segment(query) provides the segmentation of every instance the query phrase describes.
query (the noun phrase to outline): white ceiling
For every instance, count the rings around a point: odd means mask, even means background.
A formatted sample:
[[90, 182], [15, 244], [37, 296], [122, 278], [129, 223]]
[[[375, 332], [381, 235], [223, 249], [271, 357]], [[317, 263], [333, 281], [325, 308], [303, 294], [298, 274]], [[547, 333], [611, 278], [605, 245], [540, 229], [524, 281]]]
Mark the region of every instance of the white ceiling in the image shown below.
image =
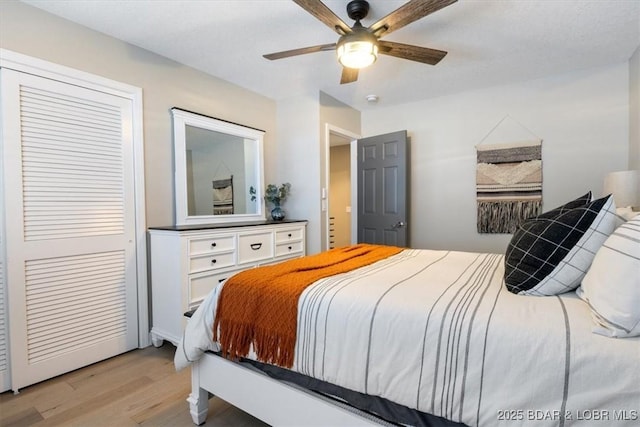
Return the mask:
[[[436, 67], [382, 55], [374, 65], [361, 71], [357, 83], [339, 85], [341, 69], [333, 52], [322, 52], [272, 61], [262, 58], [263, 54], [337, 41], [338, 35], [293, 2], [288, 0], [33, 0], [24, 2], [275, 99], [280, 99], [321, 90], [360, 110], [376, 107], [367, 104], [366, 95], [379, 95], [378, 105], [392, 105], [510, 82], [523, 81], [570, 71], [627, 61], [640, 44], [640, 0], [462, 0], [394, 32], [383, 39], [449, 51], [447, 55]], [[370, 0], [370, 14], [362, 23], [367, 26], [402, 5], [406, 1]], [[348, 0], [324, 0], [325, 4], [347, 23], [352, 24], [345, 11]]]

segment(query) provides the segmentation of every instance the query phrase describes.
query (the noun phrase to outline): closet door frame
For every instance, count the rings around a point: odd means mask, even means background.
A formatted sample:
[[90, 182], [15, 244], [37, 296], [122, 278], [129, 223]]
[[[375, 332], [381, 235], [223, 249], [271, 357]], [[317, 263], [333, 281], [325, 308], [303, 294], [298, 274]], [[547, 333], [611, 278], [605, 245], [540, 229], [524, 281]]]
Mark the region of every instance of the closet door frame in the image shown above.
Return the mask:
[[136, 257], [137, 297], [138, 319], [138, 348], [150, 346], [147, 273], [146, 226], [144, 180], [143, 112], [142, 89], [137, 87], [64, 66], [56, 64], [5, 49], [0, 49], [0, 67], [5, 68], [91, 89], [129, 99], [132, 101], [133, 114], [134, 181]]

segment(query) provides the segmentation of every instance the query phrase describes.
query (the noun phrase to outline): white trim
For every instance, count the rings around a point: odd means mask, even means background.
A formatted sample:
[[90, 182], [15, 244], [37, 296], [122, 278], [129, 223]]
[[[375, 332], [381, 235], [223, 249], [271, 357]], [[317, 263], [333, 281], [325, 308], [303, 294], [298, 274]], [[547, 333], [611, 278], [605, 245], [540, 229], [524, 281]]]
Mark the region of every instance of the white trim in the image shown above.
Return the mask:
[[[11, 357], [9, 333], [9, 325], [8, 284], [6, 277], [7, 260], [6, 241], [6, 220], [0, 221], [0, 282], [2, 282], [0, 289], [3, 307], [3, 314], [0, 320], [1, 323], [0, 336], [4, 342], [4, 348], [6, 364], [4, 370], [0, 370], [0, 392], [3, 392], [11, 388]], [[5, 167], [0, 167], [0, 216], [6, 217], [4, 197], [4, 181]], [[3, 133], [4, 127], [2, 121], [2, 114], [0, 114], [0, 165], [4, 155], [4, 137]]]
[[329, 217], [330, 195], [330, 137], [332, 133], [343, 137], [350, 138], [351, 154], [350, 177], [351, 183], [351, 243], [357, 243], [357, 187], [356, 162], [357, 157], [356, 142], [362, 136], [352, 132], [330, 124], [326, 122], [325, 127], [325, 168], [324, 172], [325, 180], [324, 185], [326, 200], [321, 204], [326, 207], [325, 211], [321, 213], [325, 227], [325, 249], [329, 249]]
[[198, 361], [192, 364], [192, 391], [187, 400], [190, 405], [190, 413], [195, 424], [199, 425], [205, 422], [209, 406], [207, 391], [265, 422], [275, 426], [289, 425], [300, 426], [385, 426], [390, 424], [350, 407], [336, 399], [330, 399], [285, 382], [278, 381], [260, 372], [235, 363], [211, 353], [205, 353]]
[[350, 155], [351, 162], [350, 166], [351, 176], [351, 243], [355, 245], [358, 241], [358, 199], [357, 170], [358, 165], [357, 158], [358, 160], [357, 139], [353, 139], [350, 144]]
[[[174, 174], [175, 196], [175, 225], [227, 223], [231, 225], [240, 222], [265, 221], [265, 211], [262, 190], [264, 183], [264, 160], [263, 145], [264, 131], [194, 113], [176, 108], [172, 108], [174, 140]], [[186, 125], [188, 125], [235, 136], [254, 141], [257, 162], [255, 166], [257, 210], [255, 214], [205, 215], [189, 215], [187, 197], [188, 199], [186, 164]]]
[[135, 208], [136, 224], [135, 228], [136, 238], [136, 244], [138, 303], [138, 344], [140, 348], [146, 347], [151, 344], [150, 337], [149, 304], [147, 268], [146, 212], [145, 177], [143, 119], [143, 101], [141, 88], [135, 88], [133, 95], [133, 107], [134, 173]]
[[142, 91], [140, 88], [75, 69], [36, 58], [5, 49], [0, 49], [0, 67], [6, 68], [47, 78], [84, 87], [122, 97], [132, 99], [136, 97], [138, 91], [141, 102], [142, 98]]
[[134, 172], [135, 210], [136, 258], [138, 309], [138, 346], [142, 348], [150, 345], [147, 272], [146, 227], [145, 202], [144, 167], [143, 105], [142, 88], [119, 82], [99, 76], [4, 49], [0, 49], [0, 67], [34, 75], [95, 90], [128, 99], [132, 100], [133, 116]]

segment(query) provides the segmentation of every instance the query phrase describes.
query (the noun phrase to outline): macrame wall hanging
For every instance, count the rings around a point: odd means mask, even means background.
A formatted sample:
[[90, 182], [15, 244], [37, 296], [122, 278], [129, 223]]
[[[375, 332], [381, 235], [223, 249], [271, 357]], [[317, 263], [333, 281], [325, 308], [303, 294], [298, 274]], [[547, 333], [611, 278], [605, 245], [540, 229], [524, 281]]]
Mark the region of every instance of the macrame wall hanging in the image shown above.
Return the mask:
[[230, 215], [234, 213], [233, 186], [233, 174], [229, 178], [212, 181], [213, 189], [213, 215]]
[[[234, 214], [234, 200], [233, 175], [230, 170], [224, 162], [221, 162], [216, 169], [214, 175], [215, 179], [212, 181], [213, 195], [213, 215], [230, 215]], [[220, 178], [219, 179], [221, 167], [227, 172], [223, 174], [229, 177]]]
[[[540, 214], [542, 207], [542, 140], [513, 118], [507, 115], [476, 145], [477, 155], [477, 171], [476, 175], [477, 197], [477, 227], [478, 233], [514, 233], [523, 219]], [[492, 144], [483, 144], [499, 127], [504, 125], [506, 118], [510, 120], [533, 136], [521, 141]]]

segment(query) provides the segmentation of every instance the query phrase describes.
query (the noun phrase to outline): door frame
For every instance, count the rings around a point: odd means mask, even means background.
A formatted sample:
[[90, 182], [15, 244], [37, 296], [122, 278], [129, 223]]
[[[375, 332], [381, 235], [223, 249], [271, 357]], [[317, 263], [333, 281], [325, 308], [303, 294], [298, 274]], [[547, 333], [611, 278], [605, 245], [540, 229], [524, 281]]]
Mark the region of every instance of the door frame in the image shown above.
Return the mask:
[[350, 157], [351, 161], [350, 165], [351, 203], [351, 244], [357, 242], [357, 172], [356, 168], [357, 164], [357, 139], [361, 138], [361, 135], [355, 133], [328, 123], [326, 122], [324, 136], [325, 143], [324, 164], [324, 182], [322, 183], [321, 198], [321, 216], [323, 223], [324, 236], [323, 237], [325, 250], [330, 246], [329, 220], [330, 192], [330, 143], [331, 133], [351, 140], [350, 145]]
[[135, 221], [137, 296], [138, 324], [138, 348], [146, 347], [151, 344], [150, 338], [147, 273], [146, 226], [144, 172], [143, 106], [142, 89], [131, 85], [29, 56], [5, 49], [0, 49], [0, 67], [9, 69], [95, 90], [128, 99], [132, 101], [133, 115], [132, 120], [133, 138]]

